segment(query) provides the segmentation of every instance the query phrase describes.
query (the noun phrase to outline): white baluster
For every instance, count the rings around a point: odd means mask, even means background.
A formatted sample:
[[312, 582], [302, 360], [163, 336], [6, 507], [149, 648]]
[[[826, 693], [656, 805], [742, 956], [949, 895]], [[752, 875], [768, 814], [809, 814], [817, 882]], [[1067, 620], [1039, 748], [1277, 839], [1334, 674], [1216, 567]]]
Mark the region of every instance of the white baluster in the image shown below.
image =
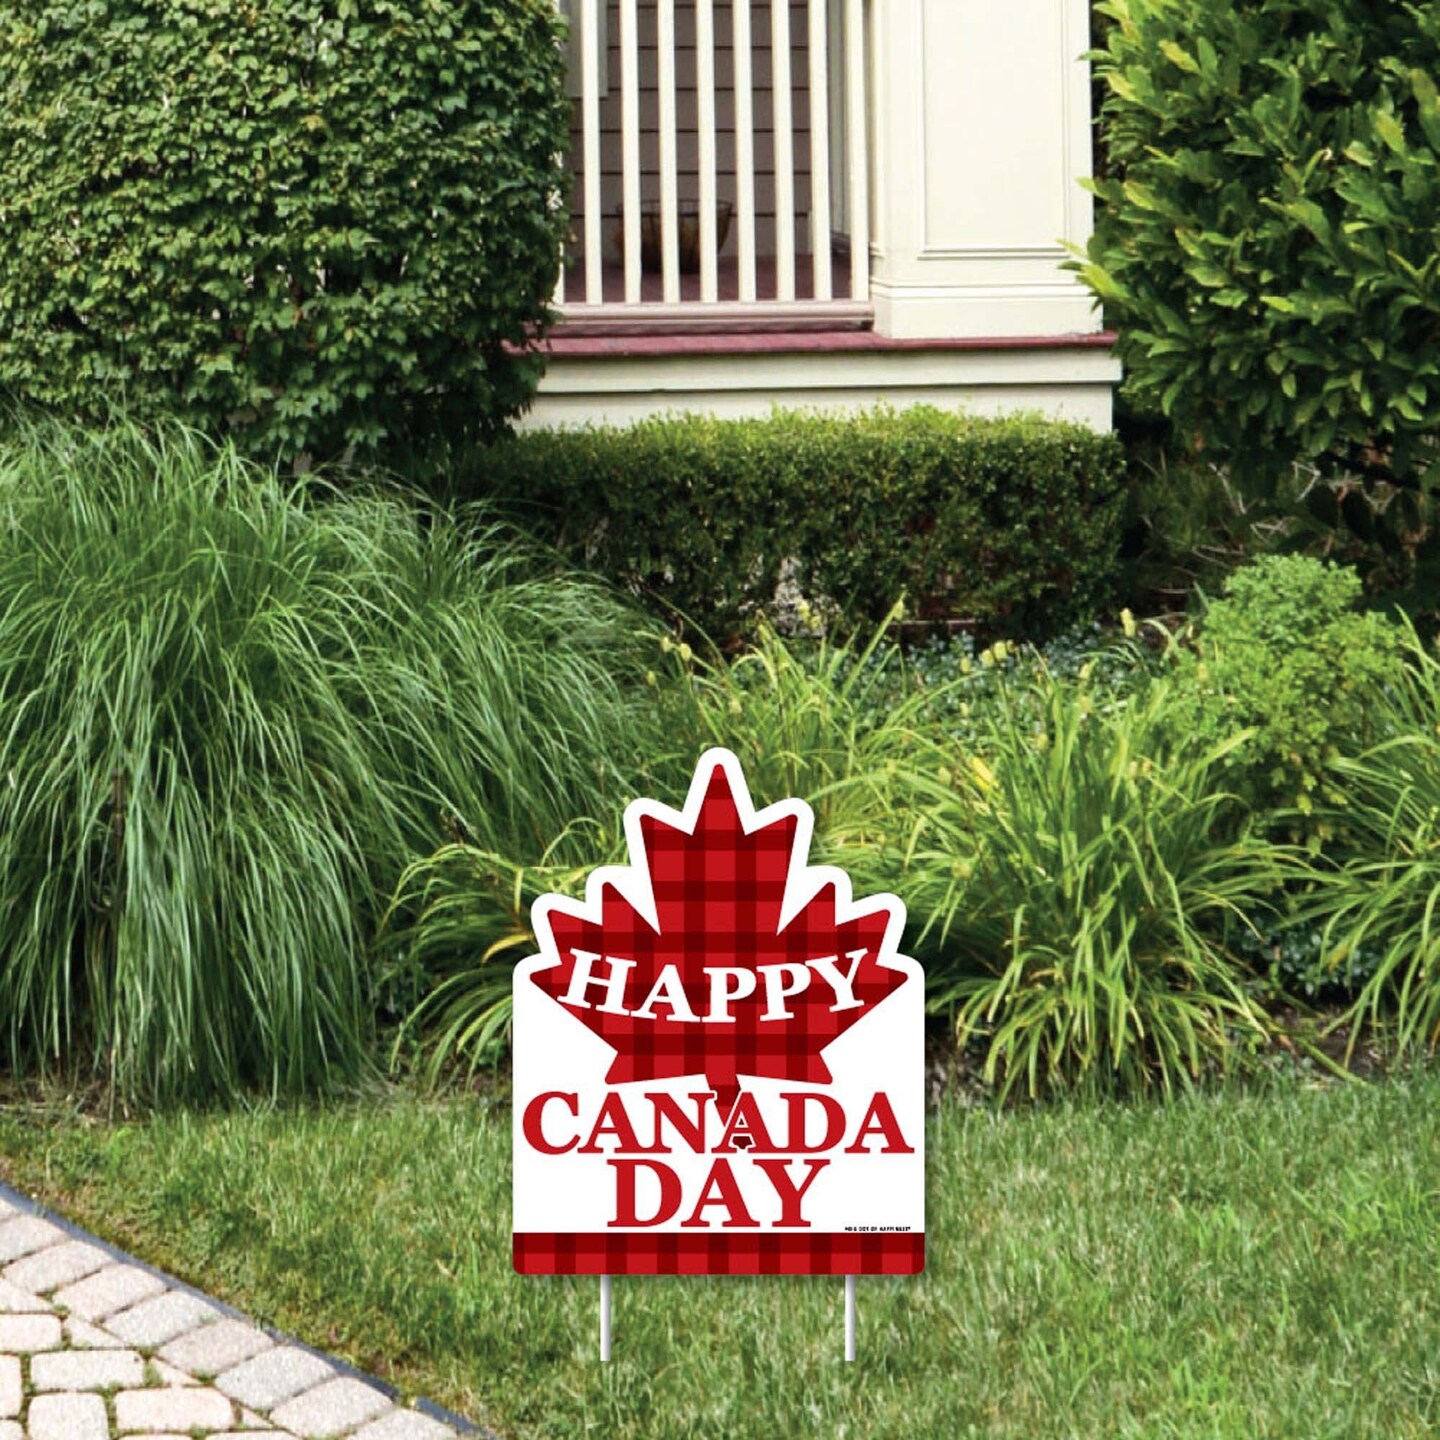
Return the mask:
[[639, 127], [638, 0], [620, 0], [622, 116], [622, 160], [624, 291], [626, 304], [639, 304], [642, 297], [641, 223], [641, 165]]
[[809, 0], [809, 111], [811, 187], [811, 239], [814, 299], [822, 301], [832, 300], [830, 160], [828, 41], [827, 26], [827, 0]]
[[846, 0], [846, 71], [847, 206], [851, 252], [851, 299], [867, 302], [870, 298], [869, 257], [868, 120], [866, 110], [866, 46], [864, 0]]
[[[565, 265], [569, 223], [569, 217], [567, 213], [565, 227], [558, 248], [558, 266], [552, 300], [552, 304], [557, 308], [563, 307], [566, 299], [566, 280]], [[552, 202], [556, 209], [562, 204], [568, 205], [568, 198], [563, 191], [558, 191], [553, 194]], [[568, 13], [564, 0], [555, 0], [557, 12], [566, 19], [568, 26]], [[566, 155], [562, 153], [556, 156], [557, 169], [564, 173]]]
[[680, 298], [679, 263], [675, 0], [658, 0], [659, 125], [660, 131], [662, 263], [663, 297], [666, 303], [677, 303]]
[[756, 210], [755, 187], [751, 0], [733, 0], [733, 45], [737, 210], [738, 295], [741, 302], [752, 303], [757, 299], [756, 258]]
[[601, 167], [599, 101], [600, 97], [599, 6], [602, 0], [581, 0], [581, 22], [582, 107], [585, 226], [585, 299], [590, 305], [603, 302], [603, 252], [601, 198]]
[[702, 302], [715, 303], [718, 298], [715, 61], [714, 0], [696, 0], [696, 38], [699, 186], [700, 281]]
[[788, 302], [795, 299], [795, 232], [791, 73], [791, 47], [788, 0], [771, 0], [772, 32], [772, 95], [777, 283], [776, 299]]

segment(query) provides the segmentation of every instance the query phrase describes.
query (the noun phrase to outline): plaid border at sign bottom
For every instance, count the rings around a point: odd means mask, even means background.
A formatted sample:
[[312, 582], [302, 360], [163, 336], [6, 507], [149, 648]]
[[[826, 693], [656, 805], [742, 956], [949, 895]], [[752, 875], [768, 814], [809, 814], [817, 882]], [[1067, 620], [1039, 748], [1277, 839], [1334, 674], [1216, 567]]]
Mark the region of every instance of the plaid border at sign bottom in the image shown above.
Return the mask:
[[924, 1233], [899, 1233], [707, 1234], [612, 1232], [514, 1232], [513, 1239], [514, 1269], [523, 1275], [910, 1275], [922, 1272], [925, 1264]]

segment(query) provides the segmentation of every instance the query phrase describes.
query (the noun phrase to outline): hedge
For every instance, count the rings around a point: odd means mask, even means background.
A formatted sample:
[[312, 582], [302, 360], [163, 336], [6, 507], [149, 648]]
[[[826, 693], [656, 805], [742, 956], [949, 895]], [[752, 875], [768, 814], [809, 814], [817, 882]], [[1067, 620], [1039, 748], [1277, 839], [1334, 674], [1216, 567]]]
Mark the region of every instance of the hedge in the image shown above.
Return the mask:
[[497, 426], [527, 401], [539, 371], [533, 357], [512, 351], [546, 315], [564, 216], [554, 202], [568, 125], [554, 0], [89, 0], [7, 0], [0, 19], [0, 393], [71, 416], [90, 416], [119, 402], [141, 419], [168, 412], [212, 431], [225, 430], [254, 455], [329, 454], [458, 423]]
[[695, 417], [655, 418], [628, 428], [525, 432], [474, 452], [455, 481], [465, 497], [483, 496], [522, 510], [527, 523], [572, 556], [678, 611], [716, 640], [731, 637], [776, 603], [777, 586], [819, 605], [827, 600], [854, 619], [879, 619], [903, 591], [921, 617], [973, 620], [996, 634], [1045, 635], [1093, 613], [1108, 600], [1116, 572], [1124, 501], [1122, 448], [1113, 436], [1034, 416], [984, 420], [919, 407], [898, 412], [881, 408], [852, 418], [777, 411], [771, 418], [735, 421]]

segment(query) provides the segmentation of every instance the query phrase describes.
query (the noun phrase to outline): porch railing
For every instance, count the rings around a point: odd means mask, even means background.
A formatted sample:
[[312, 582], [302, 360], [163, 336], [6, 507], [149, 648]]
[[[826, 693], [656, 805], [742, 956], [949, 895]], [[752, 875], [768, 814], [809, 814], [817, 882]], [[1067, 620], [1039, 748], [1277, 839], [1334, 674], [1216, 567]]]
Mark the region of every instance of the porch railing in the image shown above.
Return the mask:
[[[554, 298], [567, 320], [692, 321], [700, 326], [747, 318], [763, 322], [828, 313], [842, 320], [868, 316], [870, 275], [867, 47], [868, 0], [557, 0], [571, 22], [570, 86], [575, 99], [572, 223]], [[757, 167], [757, 124], [761, 125], [768, 169]], [[733, 239], [722, 258], [722, 227], [733, 216]], [[797, 150], [809, 169], [797, 177]]]

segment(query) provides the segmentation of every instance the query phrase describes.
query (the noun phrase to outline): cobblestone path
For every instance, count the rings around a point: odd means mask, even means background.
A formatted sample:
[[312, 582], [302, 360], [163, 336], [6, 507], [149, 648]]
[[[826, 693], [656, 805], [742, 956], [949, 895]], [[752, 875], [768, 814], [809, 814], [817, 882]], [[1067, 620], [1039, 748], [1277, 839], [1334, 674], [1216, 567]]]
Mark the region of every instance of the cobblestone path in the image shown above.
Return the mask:
[[488, 1433], [432, 1407], [402, 1408], [384, 1386], [317, 1352], [252, 1324], [234, 1311], [43, 1215], [24, 1198], [0, 1186], [0, 1440], [194, 1440], [321, 1440], [456, 1440], [456, 1436]]

